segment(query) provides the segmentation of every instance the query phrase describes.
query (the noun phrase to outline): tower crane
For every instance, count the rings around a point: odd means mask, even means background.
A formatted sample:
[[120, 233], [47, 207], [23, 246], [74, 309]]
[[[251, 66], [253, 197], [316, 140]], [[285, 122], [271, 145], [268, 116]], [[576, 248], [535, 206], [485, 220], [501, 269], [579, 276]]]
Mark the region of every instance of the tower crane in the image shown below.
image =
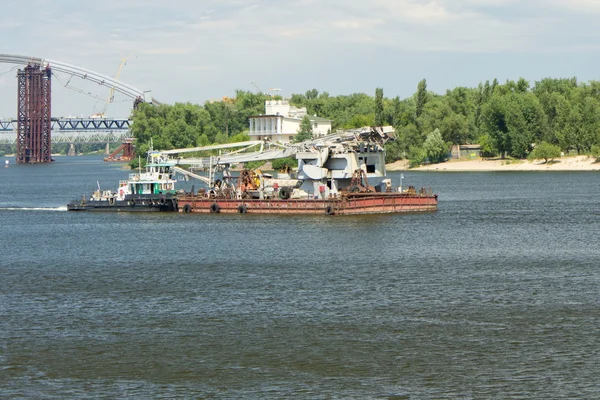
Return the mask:
[[281, 88], [271, 88], [270, 87], [269, 92], [264, 91], [253, 81], [251, 81], [251, 83], [258, 91], [258, 93], [266, 95], [272, 97], [276, 96], [278, 92], [282, 90]]

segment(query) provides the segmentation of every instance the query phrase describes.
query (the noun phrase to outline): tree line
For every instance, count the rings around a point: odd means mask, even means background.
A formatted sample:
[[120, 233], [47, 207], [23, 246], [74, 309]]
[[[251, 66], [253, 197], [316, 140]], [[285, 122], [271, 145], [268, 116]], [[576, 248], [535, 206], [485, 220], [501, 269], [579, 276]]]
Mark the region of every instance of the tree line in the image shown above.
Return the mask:
[[[335, 96], [313, 89], [303, 94], [293, 94], [288, 101], [298, 107], [306, 107], [308, 114], [331, 119], [333, 129], [348, 129], [376, 125], [393, 125], [398, 139], [387, 144], [387, 162], [407, 158], [419, 163], [428, 160], [433, 162], [445, 158], [451, 144], [480, 144], [484, 156], [526, 158], [538, 143], [547, 143], [566, 153], [588, 154], [600, 144], [600, 82], [581, 83], [575, 78], [561, 79], [545, 78], [532, 84], [523, 78], [501, 84], [496, 80], [480, 83], [476, 88], [458, 87], [440, 94], [428, 91], [426, 80], [419, 81], [414, 95], [404, 99], [384, 97], [383, 88], [376, 88], [374, 97], [363, 93]], [[132, 114], [132, 131], [136, 139], [139, 153], [147, 150], [151, 136], [156, 149], [181, 148], [248, 140], [248, 120], [250, 116], [263, 114], [265, 101], [279, 98], [267, 94], [237, 90], [235, 97], [206, 102], [202, 105], [183, 103], [154, 106], [142, 103]]]

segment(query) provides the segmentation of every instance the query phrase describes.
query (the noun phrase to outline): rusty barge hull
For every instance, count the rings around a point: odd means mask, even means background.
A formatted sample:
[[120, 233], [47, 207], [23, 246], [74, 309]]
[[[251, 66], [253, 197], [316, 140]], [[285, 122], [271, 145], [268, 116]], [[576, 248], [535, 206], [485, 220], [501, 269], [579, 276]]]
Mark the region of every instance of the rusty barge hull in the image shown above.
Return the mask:
[[359, 194], [348, 194], [340, 197], [327, 199], [213, 199], [200, 196], [186, 196], [178, 198], [178, 211], [184, 213], [252, 213], [257, 214], [324, 215], [349, 215], [414, 212], [432, 212], [437, 210], [437, 195], [413, 195], [401, 193], [363, 193]]

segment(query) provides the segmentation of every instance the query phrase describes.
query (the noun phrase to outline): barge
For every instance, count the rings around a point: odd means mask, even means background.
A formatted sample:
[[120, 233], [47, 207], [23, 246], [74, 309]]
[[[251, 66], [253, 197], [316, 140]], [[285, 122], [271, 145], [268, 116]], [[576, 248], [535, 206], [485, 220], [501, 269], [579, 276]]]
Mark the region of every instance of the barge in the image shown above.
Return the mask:
[[179, 211], [185, 213], [233, 213], [280, 214], [345, 215], [368, 214], [412, 212], [431, 212], [437, 210], [437, 195], [426, 194], [420, 195], [413, 195], [405, 193], [348, 193], [329, 199], [246, 199], [242, 200], [232, 199], [211, 199], [199, 196], [187, 196], [178, 198]]
[[288, 156], [292, 152], [298, 161], [297, 175], [292, 179], [288, 176], [278, 179], [259, 171], [243, 170], [237, 180], [233, 179], [228, 171], [229, 165], [256, 159], [259, 155], [251, 154], [222, 155], [216, 162], [211, 159], [209, 168], [223, 167], [222, 179], [216, 179], [209, 189], [180, 195], [177, 199], [178, 211], [184, 213], [227, 213], [344, 215], [415, 212], [431, 212], [437, 210], [438, 196], [429, 189], [393, 187], [390, 179], [386, 177], [384, 143], [391, 138], [383, 127], [371, 127], [327, 136], [299, 144], [290, 152], [289, 147], [274, 156]]

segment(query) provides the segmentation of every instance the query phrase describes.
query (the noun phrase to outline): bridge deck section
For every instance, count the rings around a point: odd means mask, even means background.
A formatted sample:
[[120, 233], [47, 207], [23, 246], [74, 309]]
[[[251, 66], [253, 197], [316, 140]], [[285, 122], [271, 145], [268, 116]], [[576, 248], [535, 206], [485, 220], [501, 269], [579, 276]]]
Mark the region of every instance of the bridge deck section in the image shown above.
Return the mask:
[[[51, 141], [53, 144], [68, 143], [102, 143], [119, 142], [126, 138], [131, 137], [130, 126], [131, 128], [131, 121], [127, 119], [103, 118], [52, 118], [52, 125]], [[0, 144], [15, 144], [17, 135], [16, 131], [17, 123], [16, 119], [0, 120]]]

